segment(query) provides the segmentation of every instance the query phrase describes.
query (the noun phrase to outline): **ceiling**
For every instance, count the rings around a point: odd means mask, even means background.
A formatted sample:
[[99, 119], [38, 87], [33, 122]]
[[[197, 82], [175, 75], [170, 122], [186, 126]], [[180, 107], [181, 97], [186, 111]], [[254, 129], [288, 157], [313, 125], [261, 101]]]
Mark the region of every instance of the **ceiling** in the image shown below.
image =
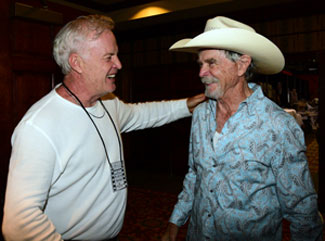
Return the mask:
[[[226, 15], [238, 13], [246, 14], [246, 18], [265, 18], [278, 17], [282, 15], [298, 14], [302, 13], [307, 14], [309, 9], [314, 9], [311, 11], [321, 11], [320, 5], [323, 0], [309, 0], [314, 4], [306, 4], [306, 0], [269, 0], [265, 1], [261, 0], [48, 0], [48, 2], [53, 2], [82, 10], [91, 13], [98, 13], [107, 15], [113, 18], [116, 23], [119, 24], [119, 29], [132, 26], [140, 23], [141, 26], [152, 25], [159, 23], [169, 22], [201, 17], [221, 15]], [[149, 7], [154, 7], [166, 10], [162, 13], [154, 16], [135, 18], [135, 15]]]

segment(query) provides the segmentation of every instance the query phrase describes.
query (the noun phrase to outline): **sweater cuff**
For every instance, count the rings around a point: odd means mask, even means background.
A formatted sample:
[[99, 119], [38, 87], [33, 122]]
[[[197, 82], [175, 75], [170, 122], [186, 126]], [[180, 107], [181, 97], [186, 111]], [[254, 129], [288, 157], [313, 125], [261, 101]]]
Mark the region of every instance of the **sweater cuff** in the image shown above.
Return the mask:
[[187, 99], [180, 99], [179, 101], [175, 101], [179, 103], [175, 105], [174, 104], [175, 110], [174, 112], [178, 119], [179, 118], [188, 117], [192, 115], [188, 108], [187, 103]]

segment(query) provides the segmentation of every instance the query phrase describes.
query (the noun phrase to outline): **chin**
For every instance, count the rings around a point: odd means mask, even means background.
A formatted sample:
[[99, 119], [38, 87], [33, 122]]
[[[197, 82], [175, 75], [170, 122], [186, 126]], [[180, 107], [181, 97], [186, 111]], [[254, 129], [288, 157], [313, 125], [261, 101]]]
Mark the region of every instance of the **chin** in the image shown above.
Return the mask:
[[106, 91], [109, 93], [113, 93], [116, 89], [116, 85], [114, 84], [109, 84], [111, 85], [107, 86]]
[[208, 92], [206, 91], [205, 93], [206, 97], [217, 100], [222, 97], [222, 94], [220, 93], [212, 92]]

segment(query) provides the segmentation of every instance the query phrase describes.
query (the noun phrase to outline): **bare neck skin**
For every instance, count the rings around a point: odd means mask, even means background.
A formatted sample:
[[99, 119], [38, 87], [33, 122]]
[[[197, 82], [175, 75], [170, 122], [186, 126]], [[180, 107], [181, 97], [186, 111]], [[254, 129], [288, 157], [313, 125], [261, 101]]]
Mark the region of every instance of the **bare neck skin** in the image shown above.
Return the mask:
[[[65, 76], [64, 80], [63, 80], [66, 86], [70, 89], [72, 93], [74, 93], [81, 102], [82, 103], [84, 107], [90, 107], [96, 104], [96, 101], [102, 96], [91, 95], [91, 94], [87, 88], [83, 85], [82, 81], [75, 80], [71, 75], [72, 74], [69, 74]], [[62, 97], [71, 102], [75, 104], [80, 105], [80, 104], [76, 99], [75, 97], [70, 94], [68, 90], [67, 91], [63, 85], [62, 85], [56, 89], [57, 93]]]
[[238, 108], [240, 103], [250, 96], [253, 92], [253, 90], [249, 88], [247, 83], [244, 79], [237, 84], [237, 85], [232, 88], [227, 90], [227, 91], [222, 97], [217, 100], [217, 107], [216, 115], [217, 129], [216, 131], [220, 133], [222, 130], [227, 120], [236, 112]]

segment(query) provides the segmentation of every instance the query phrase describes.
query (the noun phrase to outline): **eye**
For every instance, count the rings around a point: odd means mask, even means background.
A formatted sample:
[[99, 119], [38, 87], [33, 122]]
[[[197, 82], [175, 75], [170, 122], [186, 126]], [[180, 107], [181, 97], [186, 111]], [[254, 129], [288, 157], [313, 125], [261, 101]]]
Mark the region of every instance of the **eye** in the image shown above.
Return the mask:
[[209, 59], [207, 62], [210, 67], [216, 65], [217, 64], [215, 59]]
[[107, 62], [113, 61], [111, 60], [113, 59], [115, 54], [113, 53], [108, 53], [104, 55], [104, 60]]

